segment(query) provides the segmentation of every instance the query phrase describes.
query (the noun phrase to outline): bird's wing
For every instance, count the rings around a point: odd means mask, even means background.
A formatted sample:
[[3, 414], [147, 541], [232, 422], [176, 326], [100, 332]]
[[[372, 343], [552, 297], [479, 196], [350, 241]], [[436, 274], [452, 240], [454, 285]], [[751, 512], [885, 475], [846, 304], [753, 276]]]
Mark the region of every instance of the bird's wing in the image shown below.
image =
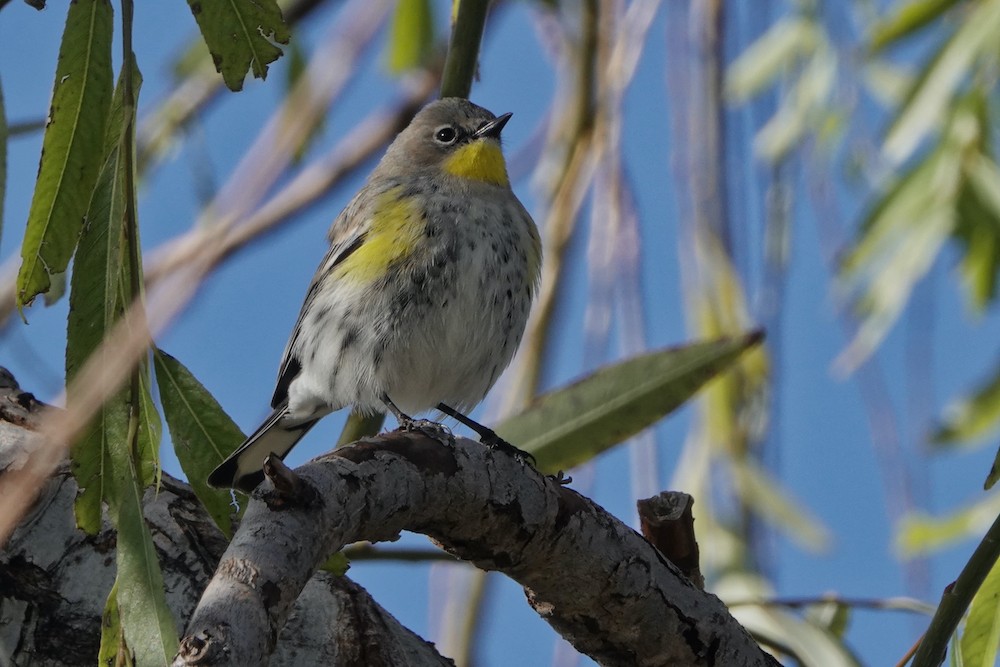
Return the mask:
[[329, 275], [330, 271], [348, 257], [362, 245], [371, 226], [369, 217], [364, 210], [371, 198], [362, 189], [335, 220], [328, 234], [331, 245], [313, 277], [283, 355], [275, 390], [271, 402], [272, 409], [286, 400], [289, 386], [301, 370], [301, 363], [291, 352], [300, 333], [300, 328], [304, 318], [323, 283], [323, 278]]

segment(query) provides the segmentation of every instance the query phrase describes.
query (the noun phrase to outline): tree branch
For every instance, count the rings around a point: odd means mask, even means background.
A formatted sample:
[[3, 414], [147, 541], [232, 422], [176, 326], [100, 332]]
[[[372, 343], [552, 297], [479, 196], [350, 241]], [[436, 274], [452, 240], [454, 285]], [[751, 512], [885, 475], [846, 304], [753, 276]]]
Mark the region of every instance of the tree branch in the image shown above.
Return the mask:
[[449, 552], [486, 570], [500, 570], [523, 585], [530, 605], [578, 649], [605, 665], [775, 665], [730, 615], [718, 599], [695, 588], [642, 537], [584, 497], [556, 483], [510, 457], [463, 438], [445, 445], [422, 434], [393, 432], [336, 450], [292, 472], [299, 480], [293, 483], [280, 471], [283, 489], [300, 488], [298, 493], [279, 492], [267, 482], [255, 492], [242, 523], [191, 619], [176, 665], [234, 664], [244, 666], [264, 664], [289, 607], [317, 566], [344, 545], [360, 540], [395, 540], [403, 529], [427, 534]]
[[[42, 667], [90, 667], [97, 661], [104, 604], [116, 575], [116, 533], [108, 520], [95, 536], [76, 529], [72, 505], [79, 489], [65, 462], [44, 485], [35, 503], [0, 554], [0, 615], [3, 619], [3, 664], [30, 664]], [[453, 665], [430, 645], [402, 626], [353, 581], [321, 572], [311, 579], [291, 609], [269, 664], [275, 667], [304, 665]], [[227, 545], [225, 539], [187, 485], [164, 474], [161, 488], [146, 490], [143, 514], [153, 534], [163, 570], [168, 604], [176, 620], [188, 618]], [[18, 389], [16, 381], [0, 367], [0, 489], [7, 476], [16, 473], [27, 462], [33, 449], [42, 445], [42, 437], [35, 432], [47, 407]]]

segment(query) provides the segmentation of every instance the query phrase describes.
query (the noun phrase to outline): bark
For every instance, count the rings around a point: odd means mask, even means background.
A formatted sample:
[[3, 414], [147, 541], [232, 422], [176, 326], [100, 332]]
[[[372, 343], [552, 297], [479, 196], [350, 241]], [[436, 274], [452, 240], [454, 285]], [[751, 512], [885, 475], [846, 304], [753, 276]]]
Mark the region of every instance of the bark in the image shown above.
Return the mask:
[[[0, 665], [29, 665], [47, 667], [91, 666], [96, 663], [101, 634], [101, 617], [116, 571], [116, 535], [108, 521], [96, 536], [77, 530], [72, 509], [78, 487], [65, 464], [45, 486], [33, 508], [0, 551]], [[426, 642], [402, 626], [352, 580], [320, 572], [312, 578], [291, 607], [270, 660], [270, 665], [451, 665]], [[145, 513], [161, 562], [169, 606], [179, 624], [191, 616], [198, 598], [226, 548], [226, 541], [186, 485], [165, 475], [161, 489], [145, 493]], [[29, 452], [42, 444], [33, 431], [43, 406], [17, 387], [16, 382], [0, 367], [0, 488], [6, 474], [23, 466]]]
[[292, 604], [318, 564], [349, 542], [394, 540], [403, 529], [427, 534], [449, 552], [484, 569], [502, 571], [523, 585], [529, 604], [575, 647], [605, 665], [775, 665], [714, 596], [695, 587], [645, 539], [584, 497], [544, 476], [512, 457], [465, 439], [442, 442], [421, 433], [394, 432], [341, 448], [292, 472], [275, 460], [265, 467], [270, 480], [257, 489], [240, 527], [190, 621], [175, 665], [263, 665]]

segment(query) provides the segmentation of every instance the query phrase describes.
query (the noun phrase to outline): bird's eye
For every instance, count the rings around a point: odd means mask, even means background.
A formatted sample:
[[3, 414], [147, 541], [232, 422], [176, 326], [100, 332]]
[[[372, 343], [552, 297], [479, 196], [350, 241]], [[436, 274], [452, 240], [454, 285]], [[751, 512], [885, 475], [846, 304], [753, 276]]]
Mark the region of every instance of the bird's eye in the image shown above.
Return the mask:
[[451, 126], [443, 126], [435, 131], [434, 137], [437, 142], [446, 145], [453, 143], [457, 138], [458, 134], [455, 128]]

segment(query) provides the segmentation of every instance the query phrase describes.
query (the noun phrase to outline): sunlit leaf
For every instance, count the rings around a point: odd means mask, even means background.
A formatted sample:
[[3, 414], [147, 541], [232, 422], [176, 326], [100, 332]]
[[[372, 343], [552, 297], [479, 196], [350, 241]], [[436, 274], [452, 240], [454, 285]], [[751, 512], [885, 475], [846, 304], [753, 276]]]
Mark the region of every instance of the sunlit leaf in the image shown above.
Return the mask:
[[726, 602], [739, 601], [740, 605], [731, 607], [734, 618], [762, 644], [777, 647], [794, 658], [797, 664], [806, 667], [859, 667], [859, 663], [842, 640], [822, 626], [817, 626], [788, 611], [776, 606], [745, 604], [749, 600], [766, 600], [774, 597], [773, 591], [761, 577], [745, 572], [733, 571], [722, 576], [713, 587], [713, 592]]
[[970, 606], [961, 638], [961, 650], [964, 667], [994, 667], [1000, 641], [1000, 561], [994, 565], [974, 597]]
[[22, 262], [17, 279], [19, 307], [29, 304], [37, 295], [50, 289], [50, 275], [65, 271], [76, 246], [82, 223], [104, 155], [101, 150], [112, 91], [111, 47], [112, 35], [112, 9], [109, 0], [79, 0], [70, 4], [59, 55], [49, 117], [43, 141], [42, 156], [21, 250]]
[[208, 474], [231, 453], [244, 439], [244, 435], [214, 398], [183, 364], [158, 348], [153, 352], [156, 376], [165, 415], [178, 460], [195, 493], [224, 534], [231, 536], [233, 531], [231, 520], [232, 509], [230, 491], [210, 487], [207, 483]]
[[1000, 513], [1000, 494], [993, 493], [979, 502], [940, 518], [919, 512], [912, 513], [904, 517], [900, 524], [896, 539], [896, 549], [903, 558], [911, 558], [924, 555], [941, 549], [958, 541], [971, 538], [980, 538]]
[[896, 3], [890, 15], [874, 24], [871, 28], [868, 36], [869, 48], [872, 52], [876, 52], [902, 39], [912, 35], [938, 18], [949, 9], [961, 0], [909, 0]]
[[276, 0], [256, 0], [252, 2], [232, 2], [228, 0], [187, 0], [210, 51], [217, 71], [221, 73], [226, 84], [233, 91], [241, 90], [248, 70], [257, 78], [266, 78], [268, 66], [282, 55], [282, 50], [276, 45], [289, 43], [290, 32], [283, 19]]
[[852, 610], [851, 605], [835, 600], [827, 600], [808, 606], [805, 611], [805, 620], [810, 624], [824, 629], [833, 636], [839, 639], [844, 639], [851, 620]]
[[708, 380], [731, 365], [746, 350], [758, 344], [762, 338], [760, 332], [744, 336], [688, 345], [647, 354], [601, 369], [583, 380], [540, 397], [524, 412], [501, 422], [495, 429], [499, 435], [535, 456], [540, 469], [553, 472], [587, 461], [606, 449], [645, 429], [686, 401]]
[[398, 0], [392, 19], [386, 49], [386, 65], [391, 73], [400, 74], [423, 65], [432, 48], [434, 39], [432, 6], [429, 0]]
[[889, 63], [883, 60], [875, 60], [866, 64], [863, 71], [863, 76], [868, 89], [879, 103], [886, 108], [892, 108], [902, 103], [907, 93], [913, 86], [914, 78], [913, 73], [893, 63]]
[[831, 49], [824, 48], [817, 51], [797, 79], [776, 113], [760, 130], [754, 141], [755, 152], [762, 157], [773, 162], [780, 161], [797, 145], [808, 131], [819, 128], [820, 120], [826, 117], [829, 105], [828, 101], [835, 82], [837, 63], [835, 55]]
[[748, 459], [732, 461], [732, 471], [737, 493], [745, 505], [753, 509], [756, 515], [803, 547], [814, 552], [821, 551], [829, 547], [831, 539], [829, 532], [819, 519], [809, 513], [804, 506], [788, 497], [785, 490], [761, 468], [755, 465]]
[[955, 226], [956, 202], [962, 179], [960, 151], [956, 147], [946, 146], [930, 156], [905, 175], [877, 204], [864, 222], [860, 239], [843, 262], [839, 278], [843, 289], [852, 290], [862, 284], [863, 290], [855, 305], [863, 320], [854, 338], [835, 363], [842, 372], [849, 372], [863, 362], [884, 338], [901, 313], [916, 282], [926, 273]]
[[330, 557], [319, 569], [326, 571], [337, 576], [343, 576], [350, 569], [350, 562], [346, 555], [342, 552], [338, 552]]
[[969, 442], [986, 436], [1000, 422], [1000, 368], [995, 368], [989, 379], [977, 388], [972, 395], [955, 402], [946, 408], [943, 422], [933, 435], [933, 442], [944, 445], [953, 445]]
[[969, 74], [969, 70], [974, 61], [986, 51], [995, 52], [995, 41], [1000, 28], [1000, 0], [985, 0], [973, 4], [959, 27], [923, 69], [908, 97], [890, 126], [883, 148], [883, 153], [890, 162], [898, 164], [909, 158], [929, 132], [937, 126], [945, 116], [946, 110], [952, 105], [955, 92]]
[[753, 97], [774, 84], [778, 78], [796, 64], [797, 59], [810, 54], [821, 39], [821, 34], [814, 21], [798, 16], [779, 20], [741, 54], [730, 66], [726, 74], [725, 91], [728, 98], [734, 102], [743, 102]]

